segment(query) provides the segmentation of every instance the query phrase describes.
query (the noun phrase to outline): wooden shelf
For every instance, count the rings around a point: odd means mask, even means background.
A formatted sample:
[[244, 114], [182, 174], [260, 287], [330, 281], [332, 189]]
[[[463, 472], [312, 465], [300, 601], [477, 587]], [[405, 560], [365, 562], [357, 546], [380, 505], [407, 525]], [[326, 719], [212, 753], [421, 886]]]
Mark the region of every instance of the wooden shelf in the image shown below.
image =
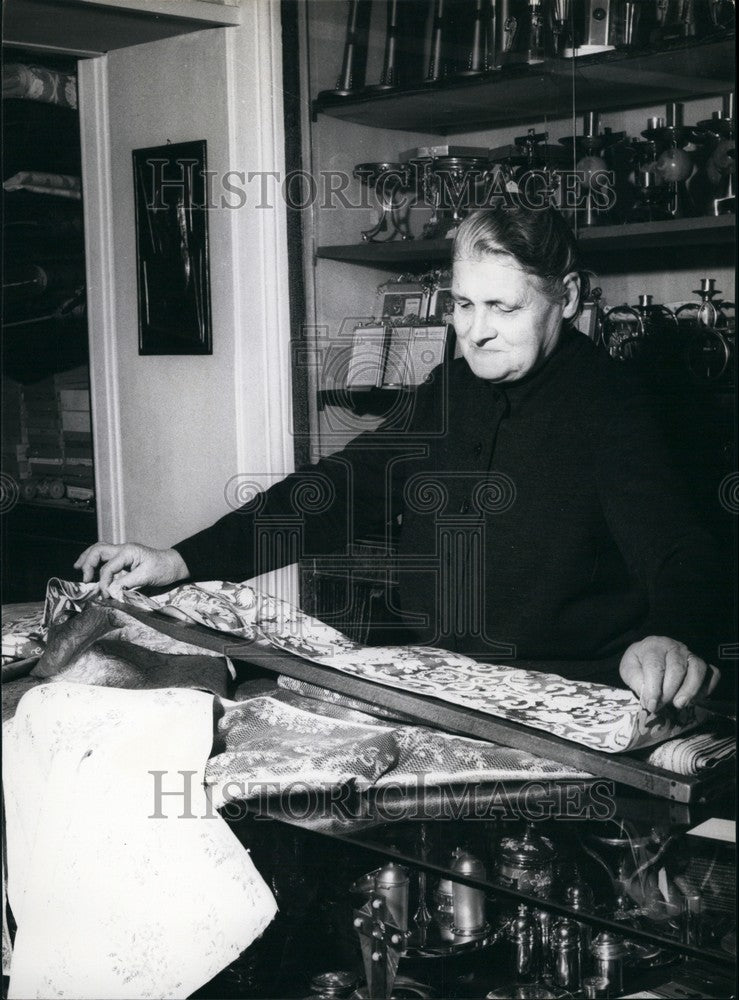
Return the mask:
[[441, 239], [394, 241], [383, 243], [377, 242], [343, 245], [331, 245], [319, 247], [315, 253], [318, 258], [327, 259], [382, 268], [390, 268], [408, 266], [414, 264], [443, 264], [450, 260], [452, 240]]
[[[610, 257], [614, 255], [657, 251], [661, 252], [673, 248], [683, 252], [690, 247], [730, 247], [735, 241], [735, 216], [716, 217], [704, 217], [599, 227], [580, 232], [579, 241], [586, 259]], [[413, 240], [328, 246], [318, 247], [317, 258], [388, 269], [444, 264], [450, 261], [452, 239], [435, 239], [431, 240]]]
[[573, 84], [578, 108], [583, 111], [636, 107], [733, 90], [735, 71], [734, 32], [721, 37], [679, 44], [657, 51], [633, 53], [615, 51], [574, 59], [554, 59], [534, 66], [514, 67], [472, 79], [466, 78], [388, 92], [360, 91], [344, 98], [329, 91], [320, 94], [313, 104], [314, 117], [320, 113], [351, 122], [379, 128], [446, 135], [510, 124], [542, 120], [571, 113]]

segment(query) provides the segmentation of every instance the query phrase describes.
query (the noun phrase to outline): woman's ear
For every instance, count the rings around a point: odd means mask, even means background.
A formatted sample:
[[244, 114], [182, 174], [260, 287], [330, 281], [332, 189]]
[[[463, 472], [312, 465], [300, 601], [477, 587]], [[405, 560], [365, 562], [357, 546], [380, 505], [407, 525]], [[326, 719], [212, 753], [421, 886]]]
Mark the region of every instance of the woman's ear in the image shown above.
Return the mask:
[[579, 273], [574, 271], [566, 275], [563, 280], [564, 293], [563, 296], [564, 305], [563, 312], [563, 318], [569, 320], [575, 317], [577, 313], [580, 298], [581, 286], [581, 281]]

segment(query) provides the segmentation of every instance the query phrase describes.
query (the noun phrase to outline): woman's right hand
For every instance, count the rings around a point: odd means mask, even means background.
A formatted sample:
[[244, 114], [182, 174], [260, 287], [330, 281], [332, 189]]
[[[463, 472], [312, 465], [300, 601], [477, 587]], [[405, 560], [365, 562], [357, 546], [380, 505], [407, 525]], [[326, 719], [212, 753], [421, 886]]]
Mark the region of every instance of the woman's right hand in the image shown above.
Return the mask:
[[130, 589], [143, 586], [165, 586], [187, 578], [190, 574], [187, 565], [175, 549], [157, 549], [135, 543], [129, 543], [116, 545], [99, 542], [85, 549], [73, 566], [82, 571], [84, 582], [92, 582], [98, 569], [101, 594], [106, 597], [110, 596], [110, 586], [114, 583], [116, 589], [123, 588]]

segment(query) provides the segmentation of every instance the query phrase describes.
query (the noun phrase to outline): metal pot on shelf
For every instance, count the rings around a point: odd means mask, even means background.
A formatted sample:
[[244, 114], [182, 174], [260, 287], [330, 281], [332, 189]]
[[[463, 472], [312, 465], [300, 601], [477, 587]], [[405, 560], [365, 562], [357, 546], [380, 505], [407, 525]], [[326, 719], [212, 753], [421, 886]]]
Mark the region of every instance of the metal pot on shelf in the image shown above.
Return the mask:
[[554, 864], [557, 853], [550, 839], [538, 833], [533, 823], [527, 823], [523, 836], [505, 837], [499, 842], [495, 867], [495, 876], [501, 884], [528, 894], [546, 898], [550, 895], [554, 874]]

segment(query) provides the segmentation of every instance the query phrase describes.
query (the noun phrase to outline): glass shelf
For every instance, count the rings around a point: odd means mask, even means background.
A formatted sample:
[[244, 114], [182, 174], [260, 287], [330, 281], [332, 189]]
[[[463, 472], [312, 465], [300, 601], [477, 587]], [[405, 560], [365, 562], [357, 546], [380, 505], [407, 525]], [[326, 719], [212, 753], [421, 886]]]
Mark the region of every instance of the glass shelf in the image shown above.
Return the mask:
[[[707, 961], [724, 970], [735, 970], [736, 927], [734, 905], [736, 882], [734, 844], [688, 834], [703, 817], [695, 808], [637, 795], [609, 795], [602, 785], [582, 783], [537, 783], [536, 794], [520, 785], [475, 786], [474, 791], [418, 796], [376, 793], [374, 804], [365, 797], [324, 802], [312, 795], [300, 801], [292, 795], [281, 804], [272, 800], [247, 807], [251, 813], [236, 830], [249, 843], [249, 825], [269, 818], [359, 849], [369, 869], [390, 860], [411, 868], [409, 913], [414, 913], [419, 905], [417, 871], [429, 873], [426, 904], [433, 911], [434, 886], [443, 878], [484, 889], [487, 897], [487, 916], [492, 938], [516, 912], [519, 903], [591, 925], [593, 935], [605, 929], [626, 938], [629, 956], [625, 964], [635, 970], [664, 965], [679, 955]], [[528, 826], [534, 838], [547, 838], [555, 852], [549, 876], [532, 886], [523, 876], [523, 889], [502, 861], [502, 841], [509, 837], [520, 841]], [[701, 895], [700, 935], [688, 940], [682, 913], [685, 896]], [[464, 849], [482, 862], [486, 875], [463, 878], [452, 868], [454, 850]], [[568, 904], [566, 890], [576, 884], [593, 896], [587, 907]], [[529, 818], [539, 814], [550, 817], [538, 822], [521, 819], [522, 806]], [[588, 819], [604, 806], [609, 815]]]

